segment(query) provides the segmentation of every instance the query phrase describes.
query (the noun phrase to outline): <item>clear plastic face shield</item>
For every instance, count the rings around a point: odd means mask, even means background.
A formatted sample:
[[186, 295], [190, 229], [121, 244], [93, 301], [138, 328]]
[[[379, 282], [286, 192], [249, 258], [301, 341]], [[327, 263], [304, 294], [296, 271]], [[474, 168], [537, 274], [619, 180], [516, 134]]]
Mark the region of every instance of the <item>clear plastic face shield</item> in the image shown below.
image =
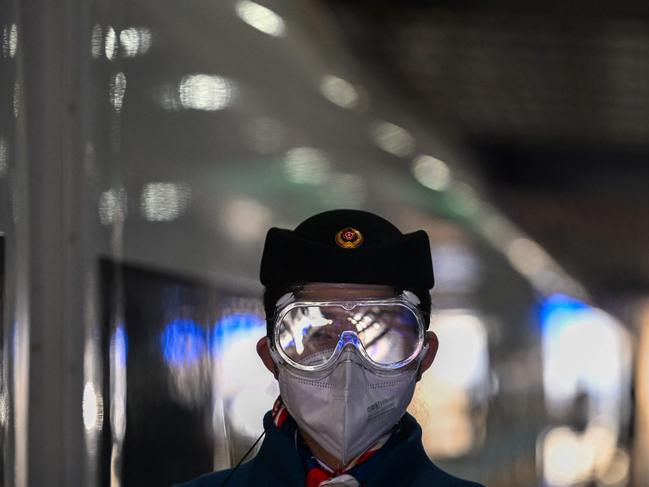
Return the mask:
[[324, 371], [334, 364], [347, 346], [352, 346], [370, 367], [385, 372], [400, 370], [419, 360], [425, 349], [425, 326], [422, 314], [418, 308], [419, 300], [412, 292], [405, 291], [400, 294], [387, 297], [348, 297], [315, 301], [311, 295], [306, 299], [298, 292], [284, 295], [277, 303], [274, 320], [273, 351], [286, 363], [293, 368], [307, 372]]

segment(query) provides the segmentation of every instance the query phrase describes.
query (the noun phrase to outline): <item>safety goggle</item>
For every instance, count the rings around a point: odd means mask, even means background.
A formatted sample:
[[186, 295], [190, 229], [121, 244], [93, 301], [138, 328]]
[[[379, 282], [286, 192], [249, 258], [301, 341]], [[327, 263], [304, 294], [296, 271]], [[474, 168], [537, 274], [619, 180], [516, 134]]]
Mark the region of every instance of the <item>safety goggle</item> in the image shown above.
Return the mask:
[[375, 368], [388, 371], [402, 368], [416, 360], [424, 347], [425, 328], [422, 314], [416, 305], [419, 301], [414, 294], [406, 291], [400, 296], [387, 299], [366, 299], [322, 301], [298, 301], [293, 294], [286, 295], [279, 300], [275, 314], [274, 325], [273, 348], [286, 363], [297, 369], [305, 371], [320, 371], [335, 363], [345, 346], [351, 345]]

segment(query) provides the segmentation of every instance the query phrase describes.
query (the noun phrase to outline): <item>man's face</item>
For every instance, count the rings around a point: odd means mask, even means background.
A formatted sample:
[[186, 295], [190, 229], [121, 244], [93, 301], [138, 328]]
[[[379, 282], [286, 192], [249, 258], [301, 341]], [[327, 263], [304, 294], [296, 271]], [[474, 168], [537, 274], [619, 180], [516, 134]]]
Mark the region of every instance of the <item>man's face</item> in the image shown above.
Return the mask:
[[[385, 285], [328, 283], [313, 282], [300, 285], [294, 292], [296, 299], [306, 301], [333, 301], [363, 299], [389, 299], [399, 295], [394, 287]], [[428, 345], [428, 350], [419, 364], [419, 377], [431, 365], [437, 351], [438, 345], [437, 337], [430, 330], [426, 335], [425, 340]], [[257, 351], [267, 368], [277, 377], [277, 370], [268, 350], [268, 343], [265, 337], [258, 342]]]
[[[279, 381], [281, 398], [297, 423], [301, 433], [312, 452], [334, 469], [341, 469], [355, 456], [367, 449], [382, 434], [394, 425], [405, 412], [414, 392], [414, 381], [420, 379], [422, 373], [431, 365], [437, 350], [437, 339], [434, 333], [427, 331], [419, 358], [394, 369], [387, 375], [373, 371], [355, 360], [346, 359], [337, 366], [335, 361], [330, 367], [327, 359], [323, 365], [329, 373], [317, 381], [303, 380], [311, 374], [319, 374], [317, 370], [300, 370], [298, 375], [282, 362], [275, 363], [271, 354], [270, 341], [266, 336], [258, 341], [257, 350], [264, 364]], [[385, 300], [391, 303], [390, 298], [401, 297], [392, 286], [352, 284], [308, 283], [293, 291], [296, 299], [307, 303], [320, 302], [322, 306], [320, 317], [314, 312], [314, 318], [325, 318], [324, 328], [333, 325], [330, 347], [334, 347], [342, 336], [340, 330], [353, 331], [358, 341], [364, 331], [356, 326], [363, 321], [354, 317], [351, 321], [353, 328], [345, 324], [351, 317], [347, 309], [335, 310], [328, 303], [339, 301]], [[370, 427], [362, 419], [364, 411], [376, 404], [385, 405], [386, 409]], [[376, 366], [375, 357], [379, 357], [364, 343], [362, 354]], [[314, 325], [301, 329], [307, 331], [305, 335], [293, 333], [293, 340], [296, 344], [298, 335], [302, 340], [302, 352], [308, 351], [303, 342]], [[286, 354], [291, 345], [290, 339], [281, 353], [295, 365], [298, 356], [292, 357]], [[421, 346], [421, 328], [418, 328], [417, 338], [418, 346], [413, 353]], [[385, 349], [399, 353], [394, 345], [390, 345]], [[319, 380], [326, 381], [326, 387], [318, 386]], [[282, 337], [282, 330], [277, 327], [274, 332]], [[281, 324], [285, 323], [285, 317], [280, 313]], [[377, 337], [382, 338], [385, 333], [379, 333]], [[391, 330], [398, 332], [398, 326]], [[387, 340], [394, 344], [399, 341]], [[387, 320], [395, 325], [395, 320]], [[337, 321], [340, 329], [337, 333]]]
[[[390, 304], [374, 305], [370, 303], [385, 302], [397, 298], [403, 303], [401, 292], [397, 294], [391, 286], [374, 286], [351, 284], [311, 283], [303, 288], [295, 289], [293, 293], [296, 301], [306, 303], [283, 314], [276, 324], [275, 347], [283, 352], [289, 359], [306, 366], [320, 366], [339, 349], [341, 341], [356, 344], [360, 353], [367, 354], [366, 358], [379, 364], [392, 364], [413, 356], [422, 342], [421, 323], [413, 309], [401, 304]], [[317, 306], [309, 306], [310, 302], [322, 303]]]

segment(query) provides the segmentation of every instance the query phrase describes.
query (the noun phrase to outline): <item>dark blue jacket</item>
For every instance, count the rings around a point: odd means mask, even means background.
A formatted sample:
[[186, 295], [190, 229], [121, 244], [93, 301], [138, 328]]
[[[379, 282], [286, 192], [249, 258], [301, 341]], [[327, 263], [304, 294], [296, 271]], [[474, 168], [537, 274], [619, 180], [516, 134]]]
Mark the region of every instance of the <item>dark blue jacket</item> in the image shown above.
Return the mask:
[[[402, 440], [383, 455], [379, 465], [366, 484], [366, 487], [481, 487], [479, 484], [459, 479], [445, 472], [433, 464], [427, 456], [422, 445], [420, 427], [412, 416], [406, 414], [402, 420]], [[274, 427], [271, 414], [264, 416], [264, 423], [267, 433], [259, 452], [252, 460], [241, 465], [227, 482], [227, 487], [304, 487], [306, 475], [301, 458], [290, 438]], [[232, 470], [225, 470], [205, 475], [174, 487], [220, 487]]]

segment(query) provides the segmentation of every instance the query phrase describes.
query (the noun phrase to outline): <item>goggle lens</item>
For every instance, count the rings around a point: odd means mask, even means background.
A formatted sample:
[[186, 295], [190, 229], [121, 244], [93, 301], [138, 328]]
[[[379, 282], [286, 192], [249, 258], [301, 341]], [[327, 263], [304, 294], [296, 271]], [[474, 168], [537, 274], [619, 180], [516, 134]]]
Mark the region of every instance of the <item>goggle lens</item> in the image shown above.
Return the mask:
[[410, 308], [402, 304], [379, 305], [359, 304], [352, 306], [329, 304], [323, 306], [297, 305], [280, 315], [280, 320], [277, 324], [277, 344], [288, 358], [297, 365], [313, 367], [323, 365], [333, 356], [339, 344], [344, 345], [345, 340], [340, 339], [351, 333], [356, 335], [365, 352], [373, 362], [381, 366], [389, 366], [403, 362], [415, 354], [421, 345], [423, 332], [417, 314]]

